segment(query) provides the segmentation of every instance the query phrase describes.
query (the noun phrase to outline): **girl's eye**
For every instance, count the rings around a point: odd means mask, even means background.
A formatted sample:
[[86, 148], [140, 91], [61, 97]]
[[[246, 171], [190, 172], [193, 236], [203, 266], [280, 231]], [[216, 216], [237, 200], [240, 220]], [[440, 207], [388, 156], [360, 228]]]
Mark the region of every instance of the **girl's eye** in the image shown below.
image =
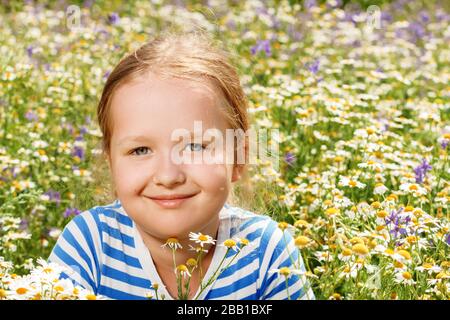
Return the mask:
[[[148, 150], [148, 148], [146, 147], [139, 147], [137, 148], [133, 150], [132, 150], [131, 154], [135, 154], [135, 152], [143, 151], [144, 150]], [[138, 153], [137, 155], [139, 155]]]
[[192, 148], [190, 148], [190, 151], [201, 151], [205, 149], [207, 145], [203, 145], [199, 143], [191, 143], [187, 145], [189, 146], [193, 146], [194, 144], [194, 149]]

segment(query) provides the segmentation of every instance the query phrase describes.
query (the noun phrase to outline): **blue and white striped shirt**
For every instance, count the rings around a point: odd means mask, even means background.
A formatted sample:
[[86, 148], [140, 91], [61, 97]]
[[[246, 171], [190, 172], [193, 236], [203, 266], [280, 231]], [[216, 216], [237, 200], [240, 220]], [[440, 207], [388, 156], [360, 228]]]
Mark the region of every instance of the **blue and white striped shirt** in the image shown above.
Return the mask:
[[[71, 271], [71, 275], [63, 273], [60, 278], [67, 278], [98, 295], [113, 299], [146, 299], [146, 293], [152, 293], [152, 284], [159, 284], [158, 295], [164, 294], [165, 299], [173, 299], [166, 289], [155, 267], [149, 251], [146, 247], [132, 219], [128, 216], [119, 200], [115, 200], [112, 204], [94, 207], [78, 215], [67, 224], [59, 238], [48, 260], [63, 265]], [[203, 300], [218, 299], [235, 300], [248, 299], [255, 300], [278, 299], [288, 299], [285, 277], [268, 271], [285, 267], [293, 268], [292, 259], [301, 264], [300, 269], [305, 270], [302, 258], [291, 235], [285, 230], [283, 240], [283, 232], [270, 217], [254, 213], [225, 203], [221, 211], [217, 244], [222, 244], [227, 238], [247, 238], [251, 243], [244, 247], [231, 265], [220, 274], [213, 284], [203, 291], [198, 299]], [[291, 274], [288, 279], [289, 295], [291, 299], [314, 299], [314, 295], [305, 277]], [[226, 252], [227, 248], [217, 245], [211, 263], [204, 277], [205, 281], [213, 275]], [[231, 249], [222, 266], [226, 266], [235, 254]]]

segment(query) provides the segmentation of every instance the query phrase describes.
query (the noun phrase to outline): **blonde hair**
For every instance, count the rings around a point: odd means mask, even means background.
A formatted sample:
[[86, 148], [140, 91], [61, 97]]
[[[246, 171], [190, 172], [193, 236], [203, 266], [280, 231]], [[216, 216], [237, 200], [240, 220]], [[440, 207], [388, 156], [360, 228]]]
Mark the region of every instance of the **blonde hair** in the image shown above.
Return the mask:
[[[124, 56], [110, 74], [104, 87], [97, 109], [97, 116], [102, 135], [102, 157], [109, 155], [113, 124], [112, 123], [110, 108], [113, 95], [119, 86], [150, 72], [162, 77], [169, 77], [185, 79], [211, 87], [220, 99], [220, 109], [233, 129], [242, 129], [245, 133], [249, 128], [249, 123], [247, 111], [248, 103], [240, 82], [238, 72], [231, 62], [232, 57], [229, 51], [221, 47], [221, 43], [216, 42], [202, 32], [196, 31], [188, 33], [179, 33], [167, 32], [146, 43], [133, 52]], [[248, 177], [247, 164], [242, 164], [241, 177], [236, 188], [239, 194], [233, 189], [228, 199], [229, 204], [250, 207], [245, 203], [250, 200], [252, 192]], [[245, 163], [247, 163], [248, 153], [248, 141], [245, 137]], [[99, 172], [98, 177], [100, 182], [105, 181], [106, 172]], [[115, 190], [113, 199], [117, 196]]]

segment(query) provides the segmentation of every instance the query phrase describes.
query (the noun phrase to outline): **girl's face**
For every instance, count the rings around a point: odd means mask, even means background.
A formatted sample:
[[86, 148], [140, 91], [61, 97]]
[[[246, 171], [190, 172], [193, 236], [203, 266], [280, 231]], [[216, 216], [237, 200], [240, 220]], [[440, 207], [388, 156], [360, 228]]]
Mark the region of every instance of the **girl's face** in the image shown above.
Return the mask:
[[[210, 225], [218, 222], [218, 214], [226, 201], [233, 182], [239, 179], [239, 167], [229, 163], [209, 164], [204, 162], [178, 163], [174, 160], [172, 153], [175, 147], [194, 159], [195, 153], [203, 153], [202, 144], [209, 144], [201, 138], [205, 129], [218, 128], [226, 138], [225, 130], [230, 127], [218, 109], [215, 96], [204, 88], [194, 87], [190, 81], [172, 78], [164, 80], [150, 74], [135, 81], [124, 84], [115, 91], [111, 104], [111, 108], [113, 125], [109, 158], [109, 164], [118, 197], [127, 213], [144, 232], [163, 241], [170, 237], [186, 239], [189, 233], [207, 230]], [[177, 206], [169, 208], [162, 206], [152, 198], [173, 194], [194, 195]], [[171, 134], [178, 129], [185, 129], [190, 134], [186, 136], [192, 140], [172, 139]], [[201, 121], [202, 131], [198, 136], [201, 140], [194, 140], [194, 121]]]

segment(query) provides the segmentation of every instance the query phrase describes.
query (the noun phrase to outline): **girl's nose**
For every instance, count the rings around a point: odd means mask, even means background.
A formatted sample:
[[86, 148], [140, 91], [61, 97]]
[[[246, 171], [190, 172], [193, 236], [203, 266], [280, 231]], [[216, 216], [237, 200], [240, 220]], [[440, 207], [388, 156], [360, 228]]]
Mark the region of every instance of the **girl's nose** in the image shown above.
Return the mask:
[[167, 187], [172, 187], [172, 186], [184, 183], [186, 178], [181, 166], [173, 162], [171, 158], [170, 151], [163, 156], [159, 157], [157, 166], [155, 169], [152, 180], [153, 180], [153, 183]]

